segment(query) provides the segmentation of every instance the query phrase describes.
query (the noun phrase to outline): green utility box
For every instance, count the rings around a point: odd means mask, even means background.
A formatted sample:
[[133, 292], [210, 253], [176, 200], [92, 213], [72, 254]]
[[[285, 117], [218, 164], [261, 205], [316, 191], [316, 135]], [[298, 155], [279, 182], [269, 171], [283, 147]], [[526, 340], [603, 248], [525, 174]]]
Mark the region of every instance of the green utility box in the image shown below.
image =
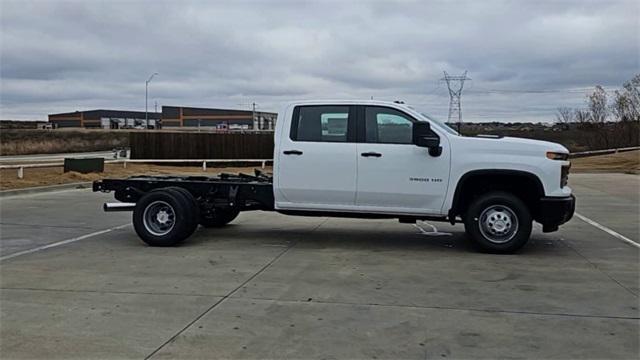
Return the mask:
[[104, 172], [104, 158], [64, 158], [64, 172], [74, 171], [81, 173]]

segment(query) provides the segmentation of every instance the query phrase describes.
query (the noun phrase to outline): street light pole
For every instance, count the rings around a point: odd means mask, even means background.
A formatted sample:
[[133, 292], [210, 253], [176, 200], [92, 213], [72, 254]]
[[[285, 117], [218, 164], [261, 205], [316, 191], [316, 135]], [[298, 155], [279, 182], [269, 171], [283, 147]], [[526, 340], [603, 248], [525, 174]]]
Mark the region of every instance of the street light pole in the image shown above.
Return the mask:
[[152, 79], [155, 75], [158, 75], [157, 71], [156, 73], [153, 73], [146, 82], [145, 85], [145, 117], [146, 129], [150, 128], [149, 127], [148, 110], [148, 86]]
[[[256, 104], [254, 101], [252, 104], [252, 118], [255, 124], [256, 120]], [[260, 126], [259, 120], [257, 121], [258, 125], [258, 131]]]

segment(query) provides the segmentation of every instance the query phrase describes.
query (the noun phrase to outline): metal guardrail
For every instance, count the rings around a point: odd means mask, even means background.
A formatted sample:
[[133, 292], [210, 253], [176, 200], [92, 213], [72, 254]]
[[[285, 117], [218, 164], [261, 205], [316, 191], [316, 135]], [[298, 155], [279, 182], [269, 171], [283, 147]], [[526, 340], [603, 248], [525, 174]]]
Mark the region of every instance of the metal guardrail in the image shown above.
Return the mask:
[[636, 146], [634, 147], [630, 147], [610, 149], [598, 150], [579, 152], [574, 153], [570, 153], [570, 158], [576, 158], [592, 156], [609, 154], [629, 151], [640, 150], [640, 146]]
[[0, 165], [10, 165], [41, 163], [57, 162], [62, 161], [67, 158], [102, 158], [106, 160], [112, 160], [129, 158], [129, 148], [116, 148], [111, 150], [76, 153], [65, 153], [43, 154], [11, 155], [4, 155], [0, 156]]
[[[26, 164], [16, 164], [0, 165], [0, 169], [17, 169], [17, 177], [20, 179], [24, 178], [24, 168], [40, 168], [53, 167], [64, 166], [64, 162], [54, 162], [52, 163]], [[121, 162], [121, 160], [105, 160], [105, 163], [117, 163]]]
[[[206, 172], [208, 163], [237, 163], [235, 162], [244, 163], [242, 162], [251, 163], [260, 163], [263, 170], [265, 168], [267, 163], [274, 161], [271, 159], [121, 159], [117, 160], [105, 160], [105, 164], [122, 163], [125, 169], [128, 163], [202, 163], [202, 170]], [[52, 163], [28, 164], [16, 164], [0, 165], [0, 169], [17, 169], [17, 177], [20, 179], [24, 178], [24, 168], [42, 168], [63, 166], [65, 162], [50, 162]]]

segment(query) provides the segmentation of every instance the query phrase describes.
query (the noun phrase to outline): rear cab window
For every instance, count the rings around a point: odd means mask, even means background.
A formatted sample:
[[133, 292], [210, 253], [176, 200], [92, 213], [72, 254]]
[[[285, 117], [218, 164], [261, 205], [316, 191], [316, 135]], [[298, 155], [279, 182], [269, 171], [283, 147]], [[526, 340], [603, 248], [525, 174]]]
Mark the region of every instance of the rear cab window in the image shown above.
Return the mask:
[[353, 106], [345, 105], [316, 105], [312, 106], [297, 106], [294, 108], [290, 132], [290, 138], [294, 141], [317, 142], [353, 142], [355, 134], [355, 111]]

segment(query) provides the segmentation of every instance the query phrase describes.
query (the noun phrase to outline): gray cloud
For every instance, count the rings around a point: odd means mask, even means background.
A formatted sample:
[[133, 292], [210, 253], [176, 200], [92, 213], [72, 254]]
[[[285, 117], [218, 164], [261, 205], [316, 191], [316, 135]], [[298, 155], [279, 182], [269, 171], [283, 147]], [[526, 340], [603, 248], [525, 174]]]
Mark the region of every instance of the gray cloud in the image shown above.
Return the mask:
[[[557, 106], [580, 106], [584, 103], [585, 88], [600, 84], [613, 89], [639, 71], [640, 29], [638, 22], [640, 6], [636, 1], [429, 1], [319, 2], [223, 1], [218, 2], [134, 1], [104, 2], [95, 1], [1, 1], [0, 90], [1, 118], [42, 119], [49, 113], [96, 108], [144, 109], [144, 81], [151, 72], [161, 73], [150, 86], [150, 104], [237, 107], [256, 100], [261, 109], [277, 111], [284, 101], [307, 98], [352, 98], [403, 99], [423, 111], [445, 118], [448, 105], [446, 86], [439, 81], [443, 69], [455, 74], [468, 69], [471, 79], [462, 98], [465, 121], [550, 121]], [[494, 90], [526, 91], [522, 92], [498, 92]]]

